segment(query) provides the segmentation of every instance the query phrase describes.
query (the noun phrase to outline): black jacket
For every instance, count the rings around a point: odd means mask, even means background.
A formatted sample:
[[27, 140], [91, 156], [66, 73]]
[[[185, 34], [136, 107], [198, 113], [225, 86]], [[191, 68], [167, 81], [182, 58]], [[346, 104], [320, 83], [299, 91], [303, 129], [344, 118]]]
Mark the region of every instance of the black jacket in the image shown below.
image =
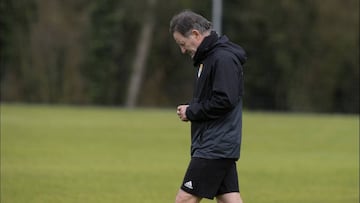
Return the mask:
[[205, 38], [198, 48], [193, 59], [194, 61], [194, 66], [199, 68], [199, 72], [196, 76], [193, 98], [189, 104], [186, 113], [187, 118], [191, 121], [191, 137], [192, 141], [191, 148], [191, 153], [192, 157], [197, 157], [211, 159], [228, 158], [239, 159], [240, 153], [242, 122], [242, 106], [243, 84], [243, 65], [247, 59], [245, 51], [239, 46], [233, 43], [225, 36], [219, 37], [214, 31], [209, 36]]

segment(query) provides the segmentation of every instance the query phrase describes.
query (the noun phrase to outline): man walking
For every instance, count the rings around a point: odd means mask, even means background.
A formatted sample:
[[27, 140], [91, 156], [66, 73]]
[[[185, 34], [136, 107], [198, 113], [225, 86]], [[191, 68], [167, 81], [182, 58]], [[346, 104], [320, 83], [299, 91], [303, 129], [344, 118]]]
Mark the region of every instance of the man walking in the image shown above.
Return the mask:
[[243, 65], [247, 59], [245, 51], [239, 46], [233, 43], [225, 36], [219, 36], [212, 29], [212, 24], [204, 17], [191, 11], [186, 10], [174, 16], [170, 23], [170, 32], [179, 46], [182, 53], [190, 55], [193, 60], [194, 65], [198, 70], [195, 80], [193, 99], [186, 105], [178, 105], [177, 114], [182, 121], [191, 121], [191, 159], [181, 187], [176, 197], [176, 203], [198, 203], [203, 198], [216, 199], [218, 203], [242, 203], [239, 190], [236, 162], [240, 156], [242, 117], [243, 73]]

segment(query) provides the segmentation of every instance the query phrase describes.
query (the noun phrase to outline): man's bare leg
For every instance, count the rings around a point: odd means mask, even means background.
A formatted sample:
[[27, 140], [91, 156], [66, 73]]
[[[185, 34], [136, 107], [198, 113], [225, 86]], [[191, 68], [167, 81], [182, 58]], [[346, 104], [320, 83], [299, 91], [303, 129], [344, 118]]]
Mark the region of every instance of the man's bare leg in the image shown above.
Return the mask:
[[231, 192], [233, 193], [228, 193], [221, 195], [217, 196], [216, 198], [218, 203], [243, 203], [242, 199], [241, 198], [240, 193], [236, 192]]
[[201, 198], [198, 197], [193, 195], [186, 192], [181, 189], [180, 189], [176, 196], [176, 201], [174, 202], [179, 203], [199, 203], [201, 199]]

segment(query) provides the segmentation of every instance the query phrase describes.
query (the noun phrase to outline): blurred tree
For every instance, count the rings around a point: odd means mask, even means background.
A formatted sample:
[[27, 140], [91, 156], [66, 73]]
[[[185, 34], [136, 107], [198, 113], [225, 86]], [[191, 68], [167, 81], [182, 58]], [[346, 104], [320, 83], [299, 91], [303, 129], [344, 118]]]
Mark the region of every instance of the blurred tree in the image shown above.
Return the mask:
[[[236, 1], [227, 2], [226, 9], [233, 10], [236, 8], [242, 8], [238, 15], [234, 12], [229, 12], [233, 15], [226, 15], [224, 26], [224, 32], [229, 34], [233, 39], [243, 45], [248, 52], [249, 56], [249, 61], [246, 67], [245, 82], [246, 94], [245, 105], [252, 109], [273, 109], [284, 110], [288, 109], [287, 85], [291, 83], [294, 72], [306, 63], [306, 57], [311, 48], [311, 38], [313, 31], [313, 23], [315, 16], [313, 6], [310, 1], [304, 0], [299, 0], [295, 1], [279, 1], [271, 5], [267, 1], [245, 2], [241, 5], [235, 7]], [[306, 29], [306, 33], [298, 31]]]
[[[118, 1], [114, 0], [93, 1], [87, 0], [49, 0], [0, 0], [0, 28], [1, 101], [81, 104], [126, 105], [132, 67], [136, 58], [136, 48], [142, 28], [146, 21], [147, 5], [131, 0]], [[329, 0], [325, 2], [318, 0], [282, 0], [271, 2], [265, 0], [251, 1], [225, 0], [223, 4], [223, 33], [245, 48], [249, 55], [249, 60], [245, 67], [245, 107], [251, 109], [359, 113], [359, 0]], [[168, 31], [170, 18], [176, 13], [186, 8], [194, 10], [211, 19], [211, 1], [193, 1], [189, 0], [173, 1], [158, 0], [157, 5], [154, 9], [154, 31], [149, 44], [148, 58], [144, 57], [142, 67], [146, 68], [143, 79], [138, 83], [138, 106], [174, 106], [191, 98], [194, 72], [191, 59], [182, 55]]]
[[309, 70], [309, 74], [313, 75], [312, 80], [308, 82], [309, 88], [307, 94], [309, 95], [313, 108], [309, 110], [315, 111], [359, 113], [359, 50], [359, 0], [348, 0], [344, 1], [332, 0], [327, 1], [325, 5], [323, 1], [317, 0], [316, 4], [319, 14], [316, 23], [316, 35], [315, 43], [316, 51], [313, 55]]
[[151, 45], [151, 41], [153, 41], [154, 21], [155, 12], [155, 8], [157, 1], [155, 0], [147, 0], [148, 7], [146, 9], [142, 27], [139, 38], [138, 42], [135, 56], [133, 60], [133, 68], [132, 72], [130, 76], [130, 81], [128, 87], [126, 103], [126, 107], [132, 108], [136, 106], [139, 95], [140, 88], [142, 83], [149, 51]]
[[56, 103], [60, 102], [73, 103], [81, 103], [85, 101], [83, 93], [84, 83], [79, 67], [83, 59], [82, 45], [83, 47], [83, 35], [82, 31], [86, 25], [87, 15], [88, 11], [86, 6], [86, 1], [50, 1], [42, 0], [42, 2], [37, 4], [37, 21], [31, 24], [30, 44], [31, 52], [32, 70], [36, 73], [37, 89], [31, 93], [38, 95], [40, 102]]
[[0, 46], [1, 84], [1, 101], [29, 101], [34, 100], [34, 96], [30, 92], [36, 88], [33, 80], [27, 78], [36, 74], [31, 71], [31, 61], [29, 45], [30, 43], [30, 34], [31, 32], [30, 25], [36, 18], [36, 5], [34, 1], [28, 0], [10, 1], [12, 0], [1, 0], [0, 3]]
[[86, 39], [87, 43], [85, 47], [85, 52], [86, 56], [82, 68], [82, 72], [86, 80], [86, 94], [90, 103], [97, 104], [108, 104], [112, 105], [119, 104], [123, 104], [125, 99], [127, 85], [130, 69], [131, 60], [136, 42], [135, 35], [139, 32], [140, 22], [142, 18], [142, 13], [143, 5], [129, 0], [119, 2], [115, 0], [107, 0], [103, 1], [93, 1], [91, 7], [88, 31], [86, 29]]
[[[358, 26], [358, 1], [350, 0], [344, 3], [335, 0], [327, 2], [325, 6], [323, 1], [298, 0], [293, 1], [283, 0], [270, 4], [266, 1], [240, 2], [228, 0], [225, 4], [225, 8], [228, 12], [224, 20], [224, 31], [245, 47], [249, 54], [249, 61], [246, 67], [246, 93], [245, 106], [252, 109], [258, 109], [304, 111], [317, 111], [321, 112], [338, 111], [344, 112], [344, 105], [353, 111], [358, 112], [358, 75]], [[345, 69], [351, 70], [346, 74], [351, 78], [347, 83], [347, 89], [340, 90], [341, 84], [337, 84], [339, 78], [338, 71]], [[333, 35], [338, 31], [342, 32], [335, 39], [323, 41]], [[324, 9], [330, 11], [328, 16], [324, 13]], [[342, 98], [346, 98], [346, 104], [338, 101], [344, 99]], [[345, 59], [346, 63], [340, 62]], [[344, 50], [344, 45], [348, 48]]]
[[69, 103], [82, 103], [83, 83], [79, 72], [78, 67], [82, 60], [81, 31], [83, 29], [86, 11], [83, 7], [84, 1], [69, 1], [62, 4], [58, 1], [10, 1], [4, 0], [2, 3], [4, 10], [2, 14], [4, 33], [1, 35], [3, 44], [2, 65], [2, 75], [1, 82], [2, 100], [9, 101], [41, 102], [52, 103], [64, 102]]

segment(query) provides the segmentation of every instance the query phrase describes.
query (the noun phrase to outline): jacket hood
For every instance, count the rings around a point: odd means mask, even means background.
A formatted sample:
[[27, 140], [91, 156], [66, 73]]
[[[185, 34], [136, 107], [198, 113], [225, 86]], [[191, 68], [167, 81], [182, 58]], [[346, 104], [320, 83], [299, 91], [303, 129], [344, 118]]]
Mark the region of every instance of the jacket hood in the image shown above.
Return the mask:
[[219, 37], [217, 33], [213, 30], [210, 35], [204, 38], [202, 42], [199, 46], [193, 58], [194, 66], [198, 66], [204, 59], [215, 51], [219, 49], [226, 50], [234, 54], [239, 60], [242, 65], [247, 61], [247, 55], [244, 49], [240, 46], [230, 41], [226, 35]]

